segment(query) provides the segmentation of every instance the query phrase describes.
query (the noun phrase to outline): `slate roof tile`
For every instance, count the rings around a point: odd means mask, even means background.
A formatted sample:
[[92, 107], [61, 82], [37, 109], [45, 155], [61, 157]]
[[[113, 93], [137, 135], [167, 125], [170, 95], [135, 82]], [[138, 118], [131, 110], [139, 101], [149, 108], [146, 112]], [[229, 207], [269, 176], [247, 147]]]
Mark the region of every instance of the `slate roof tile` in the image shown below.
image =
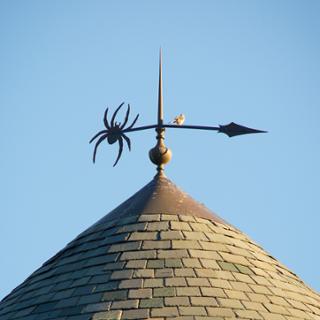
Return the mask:
[[[147, 186], [80, 235], [30, 276], [0, 303], [0, 320], [102, 320], [111, 319], [194, 320], [243, 319], [278, 320], [318, 319], [320, 315], [320, 296], [304, 284], [297, 276], [280, 263], [244, 234], [214, 215], [209, 216], [209, 211], [186, 195], [165, 178], [147, 185]], [[171, 205], [175, 205], [173, 199], [177, 197], [177, 206], [172, 212], [165, 202], [157, 202], [157, 206], [161, 205], [167, 210], [159, 210], [151, 203], [164, 196], [169, 198]]]

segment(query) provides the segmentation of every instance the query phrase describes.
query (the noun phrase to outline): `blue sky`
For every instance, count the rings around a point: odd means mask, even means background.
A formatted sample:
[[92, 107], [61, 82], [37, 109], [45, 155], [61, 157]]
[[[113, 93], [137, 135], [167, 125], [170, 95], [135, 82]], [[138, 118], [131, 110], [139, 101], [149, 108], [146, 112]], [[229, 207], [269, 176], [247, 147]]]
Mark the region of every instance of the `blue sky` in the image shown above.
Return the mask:
[[156, 122], [158, 63], [158, 48], [163, 47], [163, 69], [165, 121], [169, 121], [180, 112], [186, 114], [186, 124], [213, 125], [226, 124], [232, 121], [255, 128], [269, 130], [268, 134], [242, 136], [233, 138], [212, 132], [167, 131], [166, 143], [172, 149], [173, 157], [166, 170], [167, 176], [188, 193], [250, 236], [316, 290], [320, 290], [318, 266], [320, 262], [319, 245], [320, 202], [319, 191], [320, 168], [319, 131], [320, 36], [319, 1], [74, 1], [27, 1], [3, 0], [0, 4], [0, 143], [1, 147], [0, 168], [1, 215], [0, 234], [1, 261], [0, 284], [0, 298], [8, 293], [44, 262], [82, 231], [123, 201], [153, 178], [155, 169], [148, 159], [148, 151], [155, 143], [155, 134], [151, 131], [131, 133], [132, 152], [125, 152], [117, 167], [112, 167], [118, 148], [106, 144], [101, 146], [96, 165], [92, 165], [92, 146], [87, 143], [96, 131], [102, 129], [102, 115], [106, 107], [115, 108], [123, 101], [131, 103], [132, 115], [140, 113], [139, 126]]

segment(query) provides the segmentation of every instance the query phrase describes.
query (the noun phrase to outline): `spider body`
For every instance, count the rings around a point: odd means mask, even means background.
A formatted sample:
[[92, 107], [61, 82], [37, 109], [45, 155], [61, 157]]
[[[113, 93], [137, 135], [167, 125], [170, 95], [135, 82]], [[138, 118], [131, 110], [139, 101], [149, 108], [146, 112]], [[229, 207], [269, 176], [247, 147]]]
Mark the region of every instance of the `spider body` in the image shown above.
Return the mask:
[[118, 133], [114, 132], [116, 133], [111, 133], [107, 136], [107, 140], [109, 144], [113, 144], [118, 141], [119, 137], [119, 133]]
[[118, 123], [116, 122], [114, 127], [111, 127], [109, 130], [108, 137], [107, 135], [107, 140], [109, 144], [113, 144], [118, 141], [119, 137], [120, 135], [121, 137], [121, 129], [120, 127], [121, 123]]
[[131, 142], [129, 138], [125, 135], [123, 131], [127, 130], [132, 128], [136, 122], [140, 114], [137, 115], [131, 125], [126, 128], [125, 127], [128, 121], [130, 112], [130, 107], [129, 103], [128, 106], [123, 124], [115, 121], [116, 116], [118, 112], [125, 103], [121, 103], [114, 113], [109, 124], [108, 117], [108, 107], [104, 114], [103, 122], [106, 129], [99, 132], [90, 140], [91, 144], [95, 139], [99, 138], [96, 143], [94, 149], [93, 158], [93, 162], [95, 162], [97, 149], [101, 143], [106, 139], [109, 144], [113, 144], [117, 142], [119, 143], [119, 150], [118, 155], [115, 162], [113, 166], [117, 164], [120, 158], [123, 151], [123, 140], [125, 140], [127, 144], [129, 151], [131, 150]]

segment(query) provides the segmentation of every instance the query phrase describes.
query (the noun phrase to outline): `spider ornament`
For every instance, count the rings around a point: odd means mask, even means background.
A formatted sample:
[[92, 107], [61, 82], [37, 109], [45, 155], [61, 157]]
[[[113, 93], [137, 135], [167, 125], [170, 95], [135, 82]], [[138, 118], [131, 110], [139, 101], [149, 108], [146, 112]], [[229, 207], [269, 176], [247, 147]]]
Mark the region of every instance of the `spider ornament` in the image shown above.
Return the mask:
[[138, 119], [139, 113], [135, 118], [131, 124], [131, 125], [125, 128], [128, 122], [130, 111], [130, 107], [129, 103], [128, 106], [123, 124], [115, 121], [117, 114], [121, 108], [125, 103], [121, 103], [112, 116], [110, 125], [108, 119], [108, 107], [105, 111], [103, 121], [106, 129], [99, 132], [90, 140], [91, 144], [95, 139], [99, 138], [96, 142], [94, 149], [93, 156], [93, 162], [95, 162], [96, 157], [96, 153], [99, 145], [106, 139], [109, 144], [115, 144], [118, 140], [119, 146], [119, 150], [118, 155], [114, 164], [112, 165], [114, 166], [117, 164], [120, 158], [123, 151], [123, 144], [124, 146], [123, 140], [125, 140], [128, 146], [129, 151], [131, 151], [131, 142], [129, 138], [123, 132], [132, 129]]

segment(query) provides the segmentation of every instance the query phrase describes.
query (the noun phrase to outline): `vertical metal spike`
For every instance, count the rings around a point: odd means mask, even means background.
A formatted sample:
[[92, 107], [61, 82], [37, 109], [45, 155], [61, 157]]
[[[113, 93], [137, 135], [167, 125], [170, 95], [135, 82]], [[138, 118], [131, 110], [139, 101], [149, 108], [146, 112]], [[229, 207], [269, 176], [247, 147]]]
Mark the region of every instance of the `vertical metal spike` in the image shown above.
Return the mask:
[[165, 129], [163, 126], [163, 107], [162, 84], [162, 53], [160, 47], [159, 66], [159, 77], [158, 100], [158, 119], [156, 131], [158, 136], [156, 136], [157, 142], [156, 146], [149, 151], [149, 157], [152, 162], [157, 165], [158, 176], [164, 176], [164, 165], [170, 161], [171, 157], [171, 150], [165, 146], [164, 139]]
[[162, 85], [162, 52], [160, 47], [159, 62], [159, 79], [158, 98], [158, 124], [159, 128], [161, 128], [163, 124], [163, 104]]

